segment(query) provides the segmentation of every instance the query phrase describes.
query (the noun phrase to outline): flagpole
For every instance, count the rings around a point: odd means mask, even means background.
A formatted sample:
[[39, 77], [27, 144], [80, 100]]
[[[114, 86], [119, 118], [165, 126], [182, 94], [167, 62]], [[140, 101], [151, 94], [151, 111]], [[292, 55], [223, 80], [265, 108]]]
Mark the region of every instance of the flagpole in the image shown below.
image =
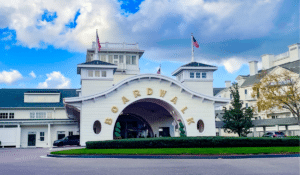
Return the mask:
[[191, 33], [191, 41], [192, 53], [192, 57], [191, 62], [194, 62], [194, 53], [193, 40], [193, 33]]

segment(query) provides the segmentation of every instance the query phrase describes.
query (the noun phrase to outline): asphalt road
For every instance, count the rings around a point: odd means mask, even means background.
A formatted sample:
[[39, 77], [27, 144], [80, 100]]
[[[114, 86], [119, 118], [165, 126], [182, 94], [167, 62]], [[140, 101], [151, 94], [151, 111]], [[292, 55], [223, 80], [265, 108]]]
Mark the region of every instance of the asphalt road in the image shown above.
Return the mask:
[[252, 174], [275, 175], [300, 175], [300, 157], [286, 158], [261, 158], [239, 159], [133, 159], [85, 158], [52, 158], [46, 157], [47, 154], [56, 149], [49, 150], [49, 148], [23, 149], [7, 148], [2, 148], [0, 151], [0, 175], [32, 175], [36, 174], [40, 175], [69, 174], [75, 175], [76, 174], [93, 174], [110, 175], [114, 174], [121, 175], [133, 175], [137, 174], [146, 175], [157, 175], [161, 174], [166, 175], [175, 175], [179, 174], [186, 175], [192, 174], [199, 175], [209, 175], [213, 174], [224, 175], [248, 175]]

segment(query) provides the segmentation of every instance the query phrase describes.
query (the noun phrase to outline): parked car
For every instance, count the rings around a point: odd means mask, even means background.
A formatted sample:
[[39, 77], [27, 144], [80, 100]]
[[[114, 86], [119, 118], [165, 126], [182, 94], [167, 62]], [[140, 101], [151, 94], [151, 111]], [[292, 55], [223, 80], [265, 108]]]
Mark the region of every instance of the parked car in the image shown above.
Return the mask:
[[262, 137], [271, 137], [276, 138], [274, 137], [278, 138], [282, 138], [287, 136], [282, 132], [280, 131], [272, 131], [270, 132], [265, 133]]
[[80, 145], [80, 140], [79, 142], [80, 138], [79, 135], [71, 135], [73, 136], [69, 136], [65, 137], [62, 139], [54, 141], [53, 146], [57, 146], [72, 145]]

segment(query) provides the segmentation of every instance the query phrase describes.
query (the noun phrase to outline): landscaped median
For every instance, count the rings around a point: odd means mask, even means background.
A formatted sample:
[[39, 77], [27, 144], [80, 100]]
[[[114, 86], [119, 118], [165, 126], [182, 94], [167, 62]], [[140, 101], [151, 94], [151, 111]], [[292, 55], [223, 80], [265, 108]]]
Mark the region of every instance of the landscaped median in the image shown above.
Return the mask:
[[299, 154], [300, 150], [299, 142], [299, 138], [258, 138], [214, 137], [175, 137], [171, 138], [152, 138], [128, 139], [104, 141], [86, 142], [87, 148], [82, 149], [68, 150], [53, 152], [50, 154], [59, 155], [234, 155], [238, 154], [240, 155], [263, 154]]
[[296, 147], [242, 147], [220, 148], [158, 148], [136, 149], [85, 149], [87, 148], [81, 149], [68, 150], [53, 152], [50, 154], [59, 155], [231, 155], [240, 154], [244, 155], [257, 154], [290, 154], [299, 153], [300, 147]]

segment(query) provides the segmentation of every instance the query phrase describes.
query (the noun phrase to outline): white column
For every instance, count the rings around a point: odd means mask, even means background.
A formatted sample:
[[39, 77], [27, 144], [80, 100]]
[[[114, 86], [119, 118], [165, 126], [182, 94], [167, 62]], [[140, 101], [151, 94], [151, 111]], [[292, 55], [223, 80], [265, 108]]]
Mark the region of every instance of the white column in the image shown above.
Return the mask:
[[16, 125], [19, 126], [17, 128], [16, 141], [16, 148], [20, 148], [21, 142], [20, 144], [21, 140], [21, 131], [20, 124]]
[[222, 133], [222, 128], [218, 128], [219, 136], [222, 136], [221, 131]]
[[289, 134], [288, 125], [285, 125], [285, 135], [288, 136], [289, 136]]
[[51, 136], [51, 130], [50, 129], [51, 125], [49, 123], [48, 125], [48, 147], [52, 147]]
[[256, 127], [253, 127], [253, 137], [256, 137], [257, 133], [256, 131]]

